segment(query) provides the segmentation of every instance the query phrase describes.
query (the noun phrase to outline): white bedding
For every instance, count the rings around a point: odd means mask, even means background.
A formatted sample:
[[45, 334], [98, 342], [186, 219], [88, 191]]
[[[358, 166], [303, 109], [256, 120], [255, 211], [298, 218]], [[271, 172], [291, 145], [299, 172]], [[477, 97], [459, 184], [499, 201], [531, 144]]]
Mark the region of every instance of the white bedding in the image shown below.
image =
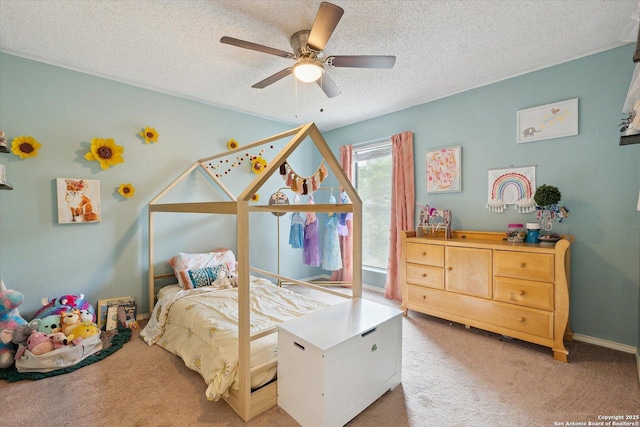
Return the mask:
[[[187, 290], [180, 290], [164, 292], [164, 296], [158, 300], [147, 326], [141, 331], [141, 335], [149, 345], [157, 344], [182, 358], [186, 366], [200, 373], [207, 385], [206, 395], [209, 400], [217, 400], [221, 397], [227, 397], [229, 387], [237, 388], [237, 367], [238, 361], [237, 326], [238, 311], [237, 306], [237, 288], [221, 290], [209, 287]], [[266, 279], [251, 277], [250, 296], [251, 317], [250, 328], [253, 334], [287, 320], [328, 305], [275, 285]], [[251, 343], [251, 367], [273, 360], [277, 354], [277, 334], [273, 333]], [[253, 389], [270, 382], [276, 375], [276, 366], [255, 372], [250, 380]]]

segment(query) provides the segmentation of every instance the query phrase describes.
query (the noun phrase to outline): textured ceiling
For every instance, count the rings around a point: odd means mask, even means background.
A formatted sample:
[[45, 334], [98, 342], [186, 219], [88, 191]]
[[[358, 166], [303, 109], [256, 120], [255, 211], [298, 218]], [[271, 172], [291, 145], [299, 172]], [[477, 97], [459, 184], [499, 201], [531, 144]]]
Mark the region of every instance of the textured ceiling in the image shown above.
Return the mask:
[[319, 0], [229, 0], [189, 1], [137, 0], [101, 1], [51, 0], [40, 1], [0, 0], [0, 51], [135, 85], [292, 124], [314, 121], [324, 131], [401, 109], [621, 45], [621, 34], [637, 7], [637, 0], [347, 0], [333, 0], [346, 11], [325, 48], [325, 55], [394, 55], [398, 58], [392, 70], [330, 68], [328, 72], [343, 94], [328, 99], [316, 84], [298, 84], [289, 76], [264, 89], [252, 89], [251, 85], [294, 63], [288, 59], [219, 43], [221, 36], [228, 36], [291, 52], [289, 37], [298, 30], [310, 28], [319, 6]]

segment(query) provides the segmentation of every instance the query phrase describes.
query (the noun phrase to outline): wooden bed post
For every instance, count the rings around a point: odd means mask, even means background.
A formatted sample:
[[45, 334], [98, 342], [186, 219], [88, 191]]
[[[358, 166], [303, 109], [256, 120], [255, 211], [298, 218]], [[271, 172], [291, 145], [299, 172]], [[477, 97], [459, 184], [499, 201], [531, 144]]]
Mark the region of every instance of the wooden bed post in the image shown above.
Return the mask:
[[154, 234], [153, 217], [153, 213], [151, 209], [149, 209], [148, 216], [148, 228], [149, 250], [148, 259], [149, 265], [148, 284], [148, 288], [149, 296], [148, 294], [149, 304], [149, 313], [151, 313], [154, 307], [155, 301], [155, 284], [154, 261]]
[[251, 403], [250, 354], [250, 312], [249, 307], [250, 303], [249, 292], [250, 283], [249, 272], [250, 263], [249, 248], [249, 212], [247, 200], [239, 200], [237, 203], [237, 226], [238, 278], [238, 301], [239, 307], [238, 311], [239, 359], [238, 373], [239, 377], [239, 393], [241, 413], [239, 415], [245, 422], [251, 420]]

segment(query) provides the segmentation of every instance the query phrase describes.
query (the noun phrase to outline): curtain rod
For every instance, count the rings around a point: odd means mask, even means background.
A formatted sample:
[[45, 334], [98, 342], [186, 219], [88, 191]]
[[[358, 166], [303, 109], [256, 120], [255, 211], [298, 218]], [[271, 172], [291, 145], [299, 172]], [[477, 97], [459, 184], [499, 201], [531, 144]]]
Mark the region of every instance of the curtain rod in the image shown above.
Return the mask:
[[[356, 148], [357, 147], [363, 146], [371, 144], [383, 142], [389, 140], [390, 140], [393, 135], [389, 136], [372, 140], [364, 142], [356, 143], [352, 144], [352, 147]], [[412, 133], [415, 134], [415, 130], [411, 130]]]

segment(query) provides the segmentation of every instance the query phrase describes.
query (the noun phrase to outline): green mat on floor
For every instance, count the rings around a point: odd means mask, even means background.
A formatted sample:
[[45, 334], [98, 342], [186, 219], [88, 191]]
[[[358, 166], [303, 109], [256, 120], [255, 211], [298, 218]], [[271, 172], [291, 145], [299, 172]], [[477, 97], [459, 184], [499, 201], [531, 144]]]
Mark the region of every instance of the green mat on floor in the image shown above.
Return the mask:
[[[132, 333], [131, 329], [127, 328], [118, 328], [118, 332], [110, 337], [103, 338], [103, 349], [81, 361], [75, 365], [44, 373], [36, 372], [26, 372], [22, 373], [18, 372], [15, 366], [5, 369], [0, 369], [0, 379], [5, 379], [11, 382], [23, 380], [38, 380], [49, 377], [68, 373], [74, 371], [83, 367], [99, 361], [114, 353], [121, 348], [124, 344], [130, 340]], [[110, 340], [110, 345], [105, 345]], [[103, 330], [102, 334], [106, 334]]]

